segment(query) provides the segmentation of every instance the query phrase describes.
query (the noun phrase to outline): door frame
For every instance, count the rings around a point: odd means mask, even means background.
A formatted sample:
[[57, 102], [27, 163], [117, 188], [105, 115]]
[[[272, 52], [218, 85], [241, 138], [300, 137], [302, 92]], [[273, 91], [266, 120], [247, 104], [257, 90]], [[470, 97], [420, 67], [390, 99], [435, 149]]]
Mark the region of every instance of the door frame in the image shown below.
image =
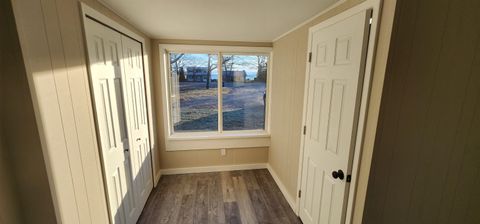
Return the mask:
[[[352, 165], [351, 171], [347, 171], [347, 174], [351, 174], [352, 178], [350, 183], [348, 192], [345, 223], [349, 224], [352, 222], [355, 199], [358, 180], [361, 153], [363, 144], [367, 112], [370, 95], [371, 85], [373, 74], [373, 67], [375, 55], [377, 38], [378, 38], [378, 31], [381, 7], [382, 0], [368, 0], [364, 2], [340, 13], [309, 28], [308, 37], [308, 45], [306, 59], [306, 70], [303, 108], [302, 113], [302, 127], [306, 126], [306, 117], [307, 109], [310, 73], [310, 64], [308, 61], [308, 52], [312, 52], [311, 42], [313, 33], [318, 30], [329, 26], [360, 12], [368, 10], [372, 10], [371, 26], [367, 44], [367, 49], [365, 61], [363, 84], [361, 93], [360, 104], [358, 115], [354, 149], [354, 153], [351, 159]], [[300, 146], [299, 167], [297, 177], [297, 192], [301, 189], [305, 140], [305, 135], [302, 134]], [[295, 207], [295, 211], [298, 216], [300, 209], [300, 198], [296, 196]]]
[[[144, 53], [151, 52], [146, 50], [146, 40], [141, 36], [92, 8], [85, 3], [81, 2], [81, 13], [82, 19], [81, 19], [85, 43], [88, 43], [85, 34], [86, 24], [86, 20], [89, 19], [93, 20], [136, 41], [140, 42], [143, 54], [142, 60], [143, 62], [143, 71], [145, 83], [145, 94], [147, 110], [147, 117], [149, 136], [150, 140], [149, 141], [152, 175], [153, 187], [156, 187], [161, 175], [159, 171], [157, 172], [154, 167], [156, 167], [158, 162], [155, 158], [157, 158], [156, 141], [157, 132], [155, 126], [155, 119], [153, 111], [152, 99], [153, 99], [150, 67], [149, 64], [149, 57]], [[88, 60], [86, 61], [89, 75], [91, 75], [90, 66]], [[105, 178], [103, 167], [103, 159], [101, 159], [102, 168], [101, 172], [103, 177]], [[107, 191], [106, 181], [104, 179], [103, 184], [105, 192]], [[108, 193], [106, 195], [107, 203], [107, 207], [109, 207]], [[99, 144], [98, 135], [96, 137], [97, 145]], [[100, 158], [102, 158], [102, 153], [98, 151]], [[92, 108], [96, 108], [94, 104]], [[100, 133], [96, 129], [97, 134]], [[90, 77], [88, 82], [91, 82]], [[102, 148], [99, 145], [99, 150]], [[84, 50], [88, 52], [88, 49]]]

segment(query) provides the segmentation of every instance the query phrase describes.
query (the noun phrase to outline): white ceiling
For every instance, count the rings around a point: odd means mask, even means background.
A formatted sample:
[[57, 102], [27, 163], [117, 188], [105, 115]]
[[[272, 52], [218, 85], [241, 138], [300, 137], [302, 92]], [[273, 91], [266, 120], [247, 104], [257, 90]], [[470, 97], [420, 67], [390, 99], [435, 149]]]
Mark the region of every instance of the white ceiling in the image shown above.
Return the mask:
[[152, 38], [161, 39], [181, 39], [204, 40], [239, 41], [269, 42], [337, 2], [339, 0], [100, 0], [107, 6]]

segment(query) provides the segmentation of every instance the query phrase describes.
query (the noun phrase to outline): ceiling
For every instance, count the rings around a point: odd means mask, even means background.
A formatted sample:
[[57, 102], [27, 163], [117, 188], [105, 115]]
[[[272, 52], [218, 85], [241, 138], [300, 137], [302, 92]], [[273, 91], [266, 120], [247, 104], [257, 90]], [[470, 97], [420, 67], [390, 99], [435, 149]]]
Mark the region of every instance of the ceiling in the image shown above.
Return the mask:
[[333, 4], [339, 0], [132, 0], [100, 0], [104, 4], [110, 8], [150, 37], [157, 39], [178, 39], [201, 40], [270, 42], [279, 36], [297, 26]]

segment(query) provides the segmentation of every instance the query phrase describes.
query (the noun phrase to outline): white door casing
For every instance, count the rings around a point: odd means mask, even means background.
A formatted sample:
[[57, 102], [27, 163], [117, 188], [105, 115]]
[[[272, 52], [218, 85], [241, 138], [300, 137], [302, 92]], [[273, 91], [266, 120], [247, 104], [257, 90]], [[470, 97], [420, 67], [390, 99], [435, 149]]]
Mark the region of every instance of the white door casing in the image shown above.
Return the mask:
[[[143, 63], [142, 59], [143, 57], [142, 47], [140, 43], [123, 35], [121, 37], [123, 54], [122, 65], [123, 69], [122, 74], [124, 82], [124, 90], [127, 108], [127, 114], [128, 130], [130, 137], [130, 153], [132, 161], [132, 168], [134, 189], [136, 197], [136, 202], [139, 207], [143, 208], [153, 187], [152, 163], [151, 158], [149, 137], [148, 120], [146, 108], [146, 96]], [[138, 216], [140, 215], [141, 211], [139, 211]]]
[[122, 47], [121, 40], [121, 34], [105, 27], [94, 21], [88, 19], [85, 20], [87, 44], [90, 67], [90, 77], [95, 107], [97, 126], [104, 171], [104, 176], [107, 187], [111, 220], [115, 223], [135, 223], [139, 212], [138, 206], [136, 206], [131, 184], [131, 167], [128, 150], [128, 137], [124, 111], [122, 79], [121, 70]]
[[[347, 176], [350, 172], [356, 133], [359, 107], [363, 82], [364, 68], [368, 36], [368, 22], [372, 11], [366, 10], [330, 25], [311, 32], [310, 43], [312, 53], [309, 71], [307, 98], [305, 117], [306, 132], [304, 138], [303, 161], [301, 184], [301, 192], [299, 216], [305, 224], [318, 223], [325, 223], [339, 224], [345, 222], [345, 213], [347, 202], [349, 184], [346, 182]], [[333, 178], [332, 172], [343, 170], [344, 176], [343, 180]]]

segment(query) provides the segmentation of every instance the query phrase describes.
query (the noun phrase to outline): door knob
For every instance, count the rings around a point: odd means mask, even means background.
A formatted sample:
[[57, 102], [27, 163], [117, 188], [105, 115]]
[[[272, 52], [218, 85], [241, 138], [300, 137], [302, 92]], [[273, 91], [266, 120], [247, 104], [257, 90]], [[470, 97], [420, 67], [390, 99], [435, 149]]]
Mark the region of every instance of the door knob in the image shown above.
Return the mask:
[[341, 170], [337, 170], [339, 171], [334, 171], [332, 172], [332, 176], [334, 179], [338, 179], [337, 178], [341, 180], [343, 180], [345, 176], [344, 175], [343, 171]]

